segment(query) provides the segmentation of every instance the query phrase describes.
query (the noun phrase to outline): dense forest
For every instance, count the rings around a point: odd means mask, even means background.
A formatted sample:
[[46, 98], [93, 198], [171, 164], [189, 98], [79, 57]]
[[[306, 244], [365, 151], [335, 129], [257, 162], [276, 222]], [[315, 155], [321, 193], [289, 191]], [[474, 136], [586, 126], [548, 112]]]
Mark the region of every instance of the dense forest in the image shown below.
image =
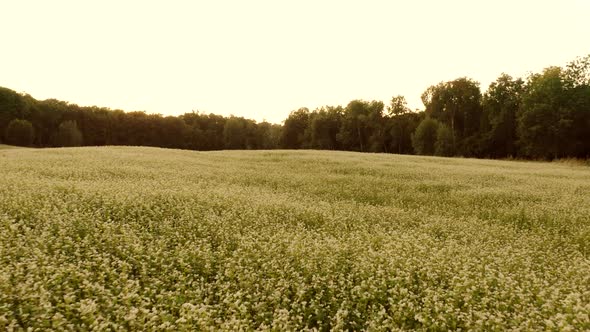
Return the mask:
[[240, 149], [321, 149], [408, 154], [497, 158], [513, 157], [538, 159], [575, 158], [590, 158], [590, 55], [573, 60], [564, 67], [548, 67], [540, 73], [531, 73], [524, 79], [502, 74], [482, 93], [478, 82], [464, 77], [430, 86], [421, 96], [425, 108], [421, 111], [410, 111], [403, 96], [394, 96], [388, 105], [380, 101], [353, 100], [345, 106], [326, 106], [313, 110], [302, 108], [292, 112], [282, 125], [261, 122], [234, 116], [229, 117], [193, 112], [177, 116], [165, 116], [140, 112], [127, 112], [100, 107], [83, 107], [55, 99], [37, 100], [30, 96], [0, 87], [0, 142], [14, 145], [44, 147], [117, 145], [132, 145], [199, 150]]

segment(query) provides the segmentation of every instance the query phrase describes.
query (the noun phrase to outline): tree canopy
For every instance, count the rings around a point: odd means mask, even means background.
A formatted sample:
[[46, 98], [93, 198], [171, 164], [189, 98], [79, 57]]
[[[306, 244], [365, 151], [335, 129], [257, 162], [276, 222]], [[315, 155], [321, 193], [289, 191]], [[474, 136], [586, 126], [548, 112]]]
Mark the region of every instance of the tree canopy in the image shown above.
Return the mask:
[[5, 131], [5, 139], [8, 144], [19, 146], [31, 146], [33, 142], [34, 136], [34, 129], [30, 121], [18, 119], [13, 119], [8, 125]]

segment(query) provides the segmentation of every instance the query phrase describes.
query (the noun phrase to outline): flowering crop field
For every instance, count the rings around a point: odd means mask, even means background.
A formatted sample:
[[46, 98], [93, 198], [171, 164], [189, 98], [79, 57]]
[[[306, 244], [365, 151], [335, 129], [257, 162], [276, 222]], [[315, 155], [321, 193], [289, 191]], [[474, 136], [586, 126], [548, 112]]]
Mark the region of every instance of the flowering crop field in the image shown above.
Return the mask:
[[0, 149], [0, 330], [190, 331], [195, 330], [429, 330], [590, 330], [590, 168], [582, 165], [441, 158], [343, 152], [293, 151], [244, 151], [198, 152], [132, 147], [97, 147], [54, 149]]

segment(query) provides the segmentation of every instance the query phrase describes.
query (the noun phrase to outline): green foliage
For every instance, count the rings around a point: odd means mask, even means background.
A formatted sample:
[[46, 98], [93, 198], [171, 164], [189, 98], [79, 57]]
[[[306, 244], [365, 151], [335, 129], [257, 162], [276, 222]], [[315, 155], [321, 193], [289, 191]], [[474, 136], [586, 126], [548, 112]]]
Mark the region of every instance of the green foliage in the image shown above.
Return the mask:
[[32, 98], [28, 95], [20, 94], [12, 90], [6, 88], [0, 87], [0, 141], [5, 134], [8, 126], [13, 120], [24, 120], [31, 121], [32, 106]]
[[359, 151], [381, 152], [383, 149], [385, 131], [383, 127], [383, 116], [384, 106], [383, 102], [377, 101], [373, 101], [353, 100], [345, 107], [342, 122], [338, 136], [339, 141], [342, 145], [347, 147], [348, 150]]
[[484, 150], [486, 155], [498, 158], [517, 155], [517, 145], [516, 147], [517, 136], [516, 127], [517, 129], [516, 117], [521, 107], [522, 96], [524, 89], [524, 82], [520, 79], [514, 79], [510, 76], [506, 74], [502, 74], [496, 81], [491, 83], [482, 101], [484, 114], [481, 132], [486, 138]]
[[453, 133], [449, 127], [444, 124], [440, 124], [437, 129], [436, 136], [435, 149], [434, 154], [438, 156], [454, 156], [453, 137]]
[[285, 121], [283, 127], [281, 139], [281, 147], [288, 149], [295, 149], [304, 148], [306, 140], [305, 134], [309, 125], [309, 110], [306, 108], [301, 108], [296, 111], [291, 112], [288, 117]]
[[[259, 149], [273, 147], [277, 146], [277, 137], [272, 137], [269, 135], [280, 135], [275, 130], [271, 132], [272, 126], [267, 123], [256, 124], [253, 120], [249, 120], [242, 117], [231, 116], [225, 123], [223, 133], [224, 145], [225, 149]], [[274, 141], [273, 145], [268, 145]]]
[[528, 157], [549, 159], [563, 157], [562, 152], [566, 152], [563, 145], [567, 142], [562, 139], [572, 128], [574, 124], [571, 116], [571, 110], [568, 106], [567, 84], [565, 82], [562, 67], [551, 67], [544, 70], [542, 74], [532, 74], [527, 81], [526, 91], [523, 97], [523, 104], [518, 115], [518, 125], [519, 143], [522, 153]]
[[195, 152], [139, 147], [89, 147], [76, 149], [0, 150], [0, 331], [65, 331], [250, 331], [255, 330], [460, 331], [589, 331], [590, 275], [590, 167], [572, 164], [434, 158], [412, 156], [309, 151], [249, 151]]
[[314, 111], [311, 115], [311, 123], [310, 127], [311, 135], [311, 147], [315, 149], [323, 149], [334, 150], [340, 148], [340, 143], [338, 140], [338, 135], [342, 122], [344, 111], [341, 106], [335, 107], [327, 106]]
[[274, 149], [280, 146], [280, 141], [282, 133], [282, 125], [272, 124], [268, 122], [264, 121], [258, 125], [258, 130], [257, 132], [260, 144], [259, 144], [258, 148], [263, 149]]
[[404, 96], [399, 95], [392, 97], [392, 98], [388, 107], [388, 114], [391, 116], [395, 116], [411, 112], [407, 105], [407, 102]]
[[76, 121], [64, 121], [59, 125], [58, 130], [55, 137], [55, 142], [56, 146], [65, 147], [72, 147], [81, 146], [83, 142], [82, 134], [78, 128]]
[[567, 81], [570, 87], [577, 87], [590, 86], [590, 54], [583, 57], [579, 57], [569, 63], [568, 64], [564, 72]]
[[415, 131], [411, 138], [413, 147], [416, 154], [423, 155], [433, 155], [435, 152], [435, 144], [437, 140], [438, 129], [440, 124], [437, 120], [430, 118], [425, 118], [418, 126]]
[[459, 78], [452, 81], [439, 83], [428, 88], [422, 95], [422, 100], [425, 106], [425, 110], [427, 115], [445, 124], [450, 127], [453, 134], [453, 147], [460, 154], [465, 155], [469, 155], [468, 151], [472, 150], [470, 146], [466, 146], [462, 144], [462, 140], [477, 135], [479, 131], [481, 112], [481, 95], [479, 83], [467, 78]]
[[390, 136], [386, 143], [389, 145], [389, 152], [401, 154], [413, 154], [414, 150], [412, 143], [411, 136], [414, 132], [424, 117], [424, 113], [415, 113], [410, 112], [391, 116], [388, 120], [386, 131], [388, 131]]
[[246, 146], [246, 124], [244, 120], [233, 116], [231, 116], [225, 123], [223, 134], [225, 146], [226, 149], [244, 149]]
[[5, 140], [8, 144], [12, 145], [23, 146], [31, 146], [33, 142], [35, 133], [32, 125], [29, 121], [25, 120], [17, 119], [13, 119], [8, 125], [5, 131]]

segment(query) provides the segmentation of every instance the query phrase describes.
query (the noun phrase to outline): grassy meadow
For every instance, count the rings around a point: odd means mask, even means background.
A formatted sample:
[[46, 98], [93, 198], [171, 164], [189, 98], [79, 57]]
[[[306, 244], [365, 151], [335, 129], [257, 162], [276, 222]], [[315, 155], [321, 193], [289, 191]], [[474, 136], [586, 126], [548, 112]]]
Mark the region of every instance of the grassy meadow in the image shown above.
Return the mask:
[[403, 330], [536, 330], [573, 331], [590, 330], [590, 167], [570, 164], [480, 160], [318, 151], [241, 151], [199, 152], [132, 147], [99, 147], [55, 149], [0, 149], [0, 330], [190, 331], [195, 330], [363, 330], [380, 331]]

